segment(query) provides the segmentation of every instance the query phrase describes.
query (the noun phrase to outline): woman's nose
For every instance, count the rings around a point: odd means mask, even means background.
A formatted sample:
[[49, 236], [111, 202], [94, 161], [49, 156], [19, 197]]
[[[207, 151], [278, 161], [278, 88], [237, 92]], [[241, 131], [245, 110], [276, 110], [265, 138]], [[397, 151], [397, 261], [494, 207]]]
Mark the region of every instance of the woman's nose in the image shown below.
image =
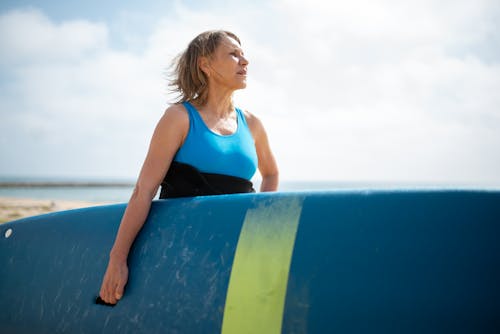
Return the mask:
[[249, 63], [248, 59], [245, 56], [241, 55], [240, 59], [240, 63], [243, 65], [248, 65]]

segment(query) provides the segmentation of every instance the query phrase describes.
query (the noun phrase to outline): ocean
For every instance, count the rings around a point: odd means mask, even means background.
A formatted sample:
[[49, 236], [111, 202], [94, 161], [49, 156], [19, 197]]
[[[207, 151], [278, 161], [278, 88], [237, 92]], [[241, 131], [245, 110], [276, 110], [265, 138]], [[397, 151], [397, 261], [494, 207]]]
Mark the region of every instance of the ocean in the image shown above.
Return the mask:
[[[102, 203], [116, 203], [127, 202], [133, 190], [133, 180], [74, 179], [32, 178], [16, 178], [0, 177], [0, 197], [11, 197], [20, 198], [83, 201]], [[367, 181], [361, 182], [323, 181], [284, 181], [280, 182], [279, 191], [285, 192], [296, 191], [333, 191], [362, 190], [441, 189], [476, 189], [499, 190], [499, 185], [469, 184], [416, 183], [406, 182], [371, 182]], [[259, 189], [259, 181], [255, 181], [254, 185], [255, 189]]]

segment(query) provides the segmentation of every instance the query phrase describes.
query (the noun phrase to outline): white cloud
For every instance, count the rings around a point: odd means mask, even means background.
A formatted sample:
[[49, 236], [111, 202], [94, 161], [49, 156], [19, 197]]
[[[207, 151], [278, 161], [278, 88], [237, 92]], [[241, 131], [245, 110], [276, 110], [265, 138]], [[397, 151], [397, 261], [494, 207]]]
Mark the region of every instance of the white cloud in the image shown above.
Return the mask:
[[107, 28], [105, 24], [82, 21], [72, 21], [55, 24], [38, 10], [8, 12], [0, 18], [0, 46], [4, 54], [2, 70], [11, 80], [3, 80], [0, 104], [1, 127], [6, 139], [2, 143], [2, 154], [8, 162], [3, 165], [5, 173], [64, 175], [83, 175], [132, 176], [136, 174], [143, 158], [154, 123], [159, 117], [165, 105], [164, 84], [161, 64], [146, 53], [139, 55], [114, 50], [109, 47]]
[[[494, 153], [500, 151], [500, 51], [490, 43], [499, 40], [496, 23], [500, 16], [500, 7], [493, 1], [413, 2], [389, 1], [301, 1], [283, 0], [259, 5], [229, 4], [223, 7], [197, 11], [178, 4], [144, 36], [144, 50], [117, 50], [111, 47], [108, 24], [83, 21], [56, 24], [38, 11], [11, 12], [0, 16], [0, 48], [8, 51], [0, 62], [1, 70], [14, 80], [1, 82], [0, 113], [10, 135], [24, 141], [27, 150], [40, 150], [39, 159], [50, 153], [44, 172], [54, 167], [49, 160], [64, 159], [54, 148], [65, 149], [70, 143], [67, 160], [60, 163], [74, 173], [113, 175], [117, 170], [120, 175], [135, 175], [142, 161], [153, 126], [166, 104], [164, 72], [170, 61], [199, 32], [216, 27], [235, 31], [241, 37], [250, 61], [250, 77], [248, 89], [237, 93], [238, 102], [264, 119], [284, 179], [411, 181], [452, 182], [458, 183], [481, 182], [500, 184], [500, 157]], [[18, 150], [2, 143], [2, 151], [10, 160], [21, 159]], [[122, 26], [122, 40], [137, 39], [132, 27]]]
[[[296, 128], [287, 130], [292, 136], [278, 138], [278, 147], [283, 148], [280, 154], [287, 162], [298, 156], [311, 164], [287, 164], [292, 177], [348, 179], [405, 180], [456, 182], [489, 181], [499, 183], [499, 159], [487, 153], [500, 145], [500, 134], [490, 131], [500, 126], [500, 102], [496, 91], [500, 86], [498, 58], [494, 63], [482, 61], [481, 48], [475, 48], [478, 42], [485, 41], [494, 27], [491, 12], [493, 2], [456, 2], [445, 4], [433, 2], [416, 3], [355, 1], [351, 2], [304, 2], [282, 1], [279, 8], [285, 11], [289, 21], [290, 39], [296, 46], [293, 56], [280, 58], [276, 65], [293, 70], [292, 77], [280, 83], [288, 94], [288, 101], [284, 104], [293, 116], [301, 115], [302, 120], [288, 125]], [[272, 123], [271, 131], [279, 132], [280, 119]]]
[[32, 9], [20, 11], [12, 11], [0, 16], [0, 38], [2, 49], [2, 63], [11, 65], [15, 64], [24, 65], [32, 63], [39, 63], [71, 61], [85, 53], [101, 49], [107, 45], [108, 39], [108, 32], [105, 24], [92, 23], [85, 21], [72, 21], [57, 25], [53, 24], [42, 12]]

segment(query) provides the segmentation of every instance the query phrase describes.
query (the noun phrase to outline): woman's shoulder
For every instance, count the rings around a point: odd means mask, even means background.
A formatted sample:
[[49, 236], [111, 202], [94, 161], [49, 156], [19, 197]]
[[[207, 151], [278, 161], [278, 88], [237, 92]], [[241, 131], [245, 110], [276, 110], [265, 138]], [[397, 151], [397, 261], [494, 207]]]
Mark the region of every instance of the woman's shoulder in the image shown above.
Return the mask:
[[252, 134], [257, 135], [259, 135], [264, 129], [263, 125], [261, 121], [256, 115], [245, 109], [241, 109]]
[[187, 111], [185, 107], [181, 104], [172, 104], [166, 109], [162, 118], [162, 121], [168, 121], [168, 123], [174, 123], [177, 125], [189, 125], [189, 116]]
[[249, 111], [245, 109], [240, 109], [248, 124], [257, 122], [260, 120], [254, 114]]
[[177, 103], [169, 106], [165, 111], [165, 115], [169, 115], [170, 117], [179, 118], [188, 118], [188, 113], [186, 109], [182, 103]]
[[158, 123], [158, 128], [164, 131], [170, 132], [171, 130], [177, 131], [181, 131], [182, 133], [186, 132], [189, 128], [189, 118], [188, 114], [186, 110], [182, 104], [173, 104], [168, 107], [161, 118]]

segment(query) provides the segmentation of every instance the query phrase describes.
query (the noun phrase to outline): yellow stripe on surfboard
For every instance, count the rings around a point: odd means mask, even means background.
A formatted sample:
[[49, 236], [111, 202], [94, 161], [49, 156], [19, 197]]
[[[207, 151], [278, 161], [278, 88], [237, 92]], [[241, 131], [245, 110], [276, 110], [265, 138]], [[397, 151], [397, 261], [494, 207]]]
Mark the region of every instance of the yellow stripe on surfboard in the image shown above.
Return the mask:
[[290, 265], [297, 229], [302, 207], [302, 198], [291, 197], [293, 198], [277, 198], [247, 211], [240, 235], [233, 264], [227, 293], [222, 326], [222, 334], [245, 333], [257, 333], [264, 334], [281, 333], [282, 319]]

